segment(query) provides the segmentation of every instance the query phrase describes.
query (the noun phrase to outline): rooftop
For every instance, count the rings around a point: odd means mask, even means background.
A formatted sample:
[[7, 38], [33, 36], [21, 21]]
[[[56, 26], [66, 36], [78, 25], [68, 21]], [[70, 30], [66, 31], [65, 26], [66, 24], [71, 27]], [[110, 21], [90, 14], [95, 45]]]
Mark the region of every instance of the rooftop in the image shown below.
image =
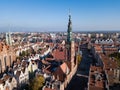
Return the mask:
[[102, 67], [92, 66], [90, 68], [90, 73], [89, 82], [89, 86], [90, 90], [98, 90], [96, 89], [100, 90], [104, 90], [105, 88], [106, 78], [105, 73]]

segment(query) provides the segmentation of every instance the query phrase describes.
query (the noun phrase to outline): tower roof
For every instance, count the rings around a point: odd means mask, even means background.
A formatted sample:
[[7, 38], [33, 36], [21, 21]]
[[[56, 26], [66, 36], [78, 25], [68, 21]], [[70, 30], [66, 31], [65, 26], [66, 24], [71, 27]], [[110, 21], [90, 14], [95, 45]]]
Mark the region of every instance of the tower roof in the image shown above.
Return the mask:
[[69, 20], [68, 24], [67, 37], [67, 42], [70, 43], [72, 39], [72, 26], [71, 15], [69, 13]]

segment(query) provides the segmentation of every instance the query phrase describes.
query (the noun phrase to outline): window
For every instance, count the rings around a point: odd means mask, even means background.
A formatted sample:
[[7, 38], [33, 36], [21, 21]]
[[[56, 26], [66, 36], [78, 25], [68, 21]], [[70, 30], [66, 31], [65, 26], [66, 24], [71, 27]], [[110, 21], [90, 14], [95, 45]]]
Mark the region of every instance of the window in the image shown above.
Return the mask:
[[0, 59], [0, 74], [2, 71], [2, 64]]
[[10, 63], [10, 67], [11, 65], [12, 67], [11, 56], [9, 56]]
[[6, 55], [4, 58], [5, 68], [6, 70], [7, 64], [6, 59]]

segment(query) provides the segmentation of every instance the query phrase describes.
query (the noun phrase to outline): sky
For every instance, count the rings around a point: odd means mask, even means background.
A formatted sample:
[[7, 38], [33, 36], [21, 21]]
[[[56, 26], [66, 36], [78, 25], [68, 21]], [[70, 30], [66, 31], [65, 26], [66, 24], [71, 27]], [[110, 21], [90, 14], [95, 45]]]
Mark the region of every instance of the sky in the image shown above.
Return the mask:
[[69, 9], [70, 9], [70, 13], [72, 17], [72, 21], [73, 31], [88, 31], [93, 30], [91, 31], [104, 30], [120, 30], [120, 0], [0, 0], [0, 31], [24, 31], [34, 31], [32, 30], [39, 31], [67, 31], [68, 17], [69, 13]]

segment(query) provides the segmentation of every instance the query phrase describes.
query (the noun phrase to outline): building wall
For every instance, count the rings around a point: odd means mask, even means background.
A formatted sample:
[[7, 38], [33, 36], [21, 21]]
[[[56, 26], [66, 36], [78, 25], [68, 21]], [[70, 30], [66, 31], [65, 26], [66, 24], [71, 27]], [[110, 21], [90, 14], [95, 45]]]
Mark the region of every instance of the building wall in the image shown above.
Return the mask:
[[71, 65], [71, 71], [74, 67], [75, 63], [74, 63], [75, 51], [75, 44], [73, 40], [71, 43], [71, 63], [72, 67]]
[[116, 80], [116, 82], [120, 82], [120, 68], [116, 68], [115, 70], [114, 68], [114, 76]]
[[61, 82], [60, 89], [61, 90], [65, 90], [65, 87], [66, 89], [68, 85], [75, 74], [77, 70], [77, 63], [74, 68], [72, 70], [67, 76], [65, 81], [62, 83]]
[[15, 78], [13, 77], [12, 76], [12, 81], [10, 83], [8, 78], [5, 82], [5, 84], [1, 83], [0, 84], [0, 90], [13, 90], [13, 88], [17, 88], [17, 82]]
[[9, 68], [12, 64], [14, 60], [15, 62], [16, 57], [15, 53], [12, 48], [13, 47], [8, 47], [7, 45], [3, 44], [1, 44], [0, 47], [1, 51], [0, 52], [0, 73], [4, 72], [7, 68], [7, 65]]

